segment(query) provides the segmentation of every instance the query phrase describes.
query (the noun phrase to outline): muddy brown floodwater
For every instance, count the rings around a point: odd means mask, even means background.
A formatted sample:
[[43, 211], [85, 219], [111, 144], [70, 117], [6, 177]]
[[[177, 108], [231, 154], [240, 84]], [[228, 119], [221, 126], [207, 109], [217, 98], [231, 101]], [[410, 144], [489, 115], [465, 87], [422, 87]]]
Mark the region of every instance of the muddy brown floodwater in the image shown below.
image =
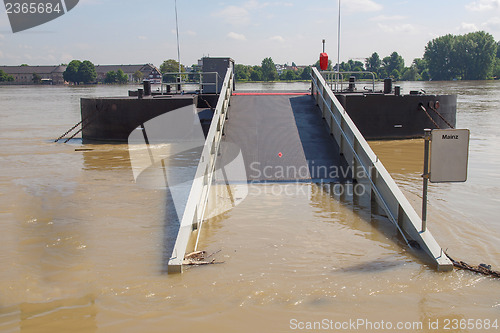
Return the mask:
[[[448, 332], [466, 322], [465, 332], [498, 331], [500, 316], [500, 281], [462, 271], [438, 273], [421, 256], [406, 247], [393, 226], [382, 217], [372, 215], [363, 206], [312, 183], [250, 185], [246, 199], [233, 209], [210, 219], [202, 228], [199, 246], [225, 263], [187, 269], [182, 275], [166, 275], [165, 267], [169, 254], [166, 250], [172, 219], [165, 190], [138, 186], [134, 181], [127, 145], [83, 145], [80, 139], [57, 145], [52, 141], [79, 120], [79, 97], [125, 95], [128, 87], [0, 87], [0, 332], [245, 332], [347, 331]], [[458, 127], [471, 129], [469, 177], [467, 183], [430, 185], [429, 191], [429, 226], [440, 245], [456, 258], [475, 264], [484, 263], [500, 269], [500, 81], [482, 82], [419, 82], [401, 83], [403, 91], [423, 89], [430, 93], [458, 93]], [[369, 142], [415, 208], [420, 213], [423, 140]], [[284, 89], [278, 85], [240, 85], [241, 89]], [[306, 84], [294, 84], [291, 89], [308, 89]]]

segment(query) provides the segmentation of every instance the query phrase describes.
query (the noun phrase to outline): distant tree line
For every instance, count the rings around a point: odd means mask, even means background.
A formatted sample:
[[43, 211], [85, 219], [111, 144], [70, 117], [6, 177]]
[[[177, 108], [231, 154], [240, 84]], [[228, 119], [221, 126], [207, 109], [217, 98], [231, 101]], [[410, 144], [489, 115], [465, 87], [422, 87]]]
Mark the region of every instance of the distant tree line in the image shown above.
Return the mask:
[[[414, 59], [410, 66], [406, 68], [404, 58], [395, 51], [382, 59], [376, 51], [363, 62], [352, 60], [339, 64], [340, 71], [369, 71], [375, 73], [377, 79], [392, 78], [396, 80], [410, 81], [427, 80], [482, 80], [496, 78], [500, 78], [500, 42], [495, 42], [493, 36], [483, 31], [461, 35], [448, 35], [436, 38], [430, 41], [425, 48], [424, 57]], [[271, 57], [262, 60], [261, 66], [250, 66], [238, 64], [235, 67], [235, 79], [241, 81], [273, 81], [282, 80], [286, 81], [310, 79], [311, 68], [316, 66], [319, 70], [319, 60], [313, 65], [300, 68], [293, 63], [279, 74]], [[337, 70], [330, 60], [328, 70]]]
[[262, 60], [261, 66], [251, 66], [239, 64], [235, 64], [235, 78], [239, 81], [274, 81], [281, 80], [285, 81], [302, 80], [310, 80], [311, 66], [302, 67], [297, 67], [295, 63], [283, 70], [281, 74], [279, 74], [275, 64], [271, 57], [269, 57]]

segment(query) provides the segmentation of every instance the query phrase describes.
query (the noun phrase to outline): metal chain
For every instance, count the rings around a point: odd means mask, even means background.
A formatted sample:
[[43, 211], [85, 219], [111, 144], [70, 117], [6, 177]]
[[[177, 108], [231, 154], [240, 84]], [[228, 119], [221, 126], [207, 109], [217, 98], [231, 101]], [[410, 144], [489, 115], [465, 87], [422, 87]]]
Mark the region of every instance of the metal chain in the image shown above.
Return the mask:
[[71, 132], [76, 129], [79, 125], [82, 125], [80, 129], [64, 141], [64, 143], [66, 143], [72, 139], [78, 134], [88, 125], [94, 121], [97, 114], [101, 110], [100, 106], [96, 105], [96, 111], [95, 111], [91, 113], [85, 118], [76, 124], [70, 129], [54, 141], [54, 142], [58, 142], [58, 141], [63, 139], [64, 138]]
[[420, 108], [422, 109], [429, 119], [430, 119], [437, 129], [440, 129], [440, 127], [434, 120], [430, 115], [426, 109], [422, 104], [420, 104]]
[[462, 261], [457, 261], [452, 258], [445, 252], [446, 256], [450, 259], [455, 267], [465, 270], [468, 270], [477, 273], [498, 278], [500, 278], [500, 272], [492, 270], [490, 265], [481, 264], [478, 266], [473, 266], [466, 263]]
[[454, 126], [453, 126], [437, 111], [438, 110], [430, 106], [431, 110], [433, 110], [447, 125], [452, 129], [454, 129]]

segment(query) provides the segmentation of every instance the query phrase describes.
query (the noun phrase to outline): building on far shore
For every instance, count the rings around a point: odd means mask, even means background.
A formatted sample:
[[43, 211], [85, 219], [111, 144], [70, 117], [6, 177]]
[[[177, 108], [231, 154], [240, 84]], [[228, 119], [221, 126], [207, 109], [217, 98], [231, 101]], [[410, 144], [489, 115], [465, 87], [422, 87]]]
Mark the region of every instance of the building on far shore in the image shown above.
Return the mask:
[[63, 73], [66, 69], [66, 66], [0, 66], [0, 70], [4, 71], [6, 74], [10, 75], [14, 78], [14, 82], [8, 82], [11, 84], [34, 84], [33, 78], [35, 74], [39, 76], [44, 84], [64, 84]]
[[161, 83], [162, 79], [162, 74], [158, 68], [151, 64], [143, 64], [141, 65], [96, 65], [95, 67], [97, 74], [97, 81], [102, 83], [105, 79], [107, 73], [111, 71], [115, 72], [121, 69], [127, 76], [129, 82], [136, 82], [134, 75], [137, 71], [141, 72], [144, 80], [148, 80], [154, 83]]
[[[14, 78], [14, 82], [2, 82], [2, 84], [19, 84], [21, 85], [34, 84], [33, 76], [38, 76], [41, 80], [42, 84], [51, 84], [56, 85], [65, 84], [63, 74], [67, 67], [68, 66], [63, 65], [57, 66], [0, 66], [0, 70], [3, 70], [6, 74], [10, 75]], [[95, 67], [97, 74], [97, 82], [103, 83], [107, 72], [112, 71], [118, 71], [120, 68], [126, 74], [129, 82], [136, 82], [134, 74], [138, 71], [142, 73], [142, 79], [152, 81], [152, 83], [161, 83], [162, 75], [158, 68], [151, 64], [143, 64], [141, 65], [96, 65]]]

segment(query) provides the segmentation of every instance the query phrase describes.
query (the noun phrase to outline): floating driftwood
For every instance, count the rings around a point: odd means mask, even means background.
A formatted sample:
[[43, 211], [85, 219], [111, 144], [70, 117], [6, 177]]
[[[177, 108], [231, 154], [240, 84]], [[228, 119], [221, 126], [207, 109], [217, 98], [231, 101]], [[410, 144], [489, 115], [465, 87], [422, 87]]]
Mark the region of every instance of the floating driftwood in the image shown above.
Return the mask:
[[212, 260], [207, 260], [215, 254], [219, 252], [220, 252], [220, 250], [218, 251], [213, 253], [207, 256], [207, 255], [206, 251], [198, 251], [192, 252], [184, 256], [183, 265], [192, 266], [199, 266], [213, 264], [219, 264], [224, 262], [217, 262], [214, 257]]

